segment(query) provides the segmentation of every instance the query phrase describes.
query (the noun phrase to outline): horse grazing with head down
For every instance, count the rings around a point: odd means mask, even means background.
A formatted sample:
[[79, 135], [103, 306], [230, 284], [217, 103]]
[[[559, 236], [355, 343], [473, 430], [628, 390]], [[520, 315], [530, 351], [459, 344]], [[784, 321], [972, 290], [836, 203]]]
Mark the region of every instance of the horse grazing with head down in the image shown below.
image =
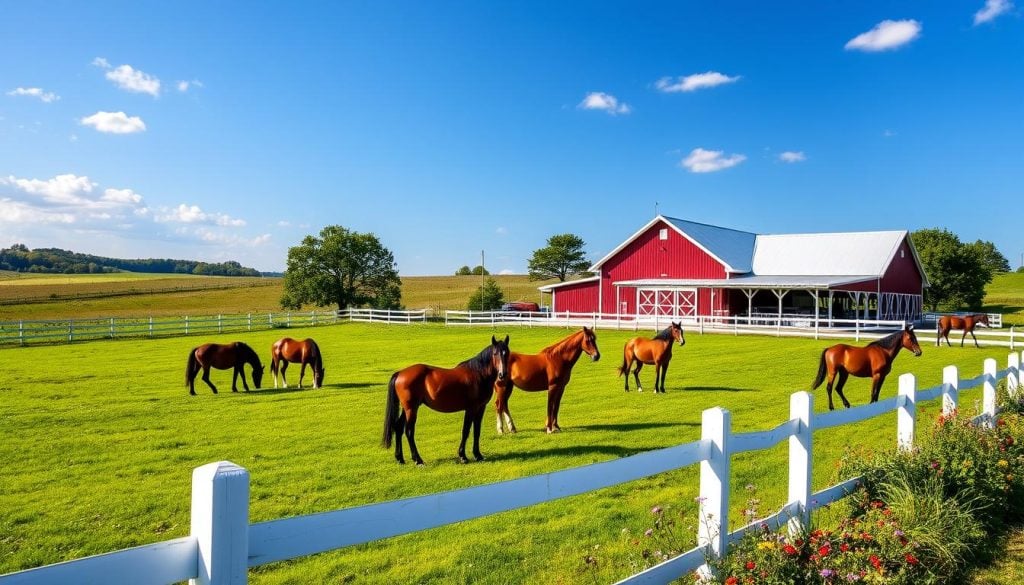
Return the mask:
[[844, 344], [836, 344], [822, 351], [817, 375], [812, 385], [812, 390], [817, 388], [827, 376], [827, 391], [830, 410], [834, 410], [832, 397], [833, 383], [838, 373], [839, 381], [835, 389], [845, 407], [850, 408], [850, 403], [845, 397], [842, 390], [849, 375], [872, 378], [871, 395], [870, 402], [877, 402], [882, 384], [891, 369], [892, 363], [901, 349], [905, 348], [919, 357], [922, 353], [912, 326], [908, 323], [902, 331], [895, 332], [875, 341], [864, 347], [855, 347]]
[[620, 376], [625, 374], [625, 391], [629, 391], [628, 381], [630, 366], [636, 364], [633, 374], [639, 392], [643, 392], [639, 376], [639, 372], [644, 364], [655, 365], [655, 393], [665, 392], [665, 379], [667, 372], [667, 368], [672, 356], [672, 346], [674, 342], [681, 346], [685, 345], [685, 338], [681, 323], [670, 322], [670, 326], [660, 332], [652, 339], [641, 337], [636, 337], [628, 341], [624, 347], [624, 357], [623, 364], [617, 369]]
[[187, 363], [185, 377], [185, 384], [189, 389], [191, 395], [195, 395], [194, 380], [200, 369], [204, 372], [202, 378], [215, 394], [219, 391], [210, 380], [209, 375], [210, 368], [225, 369], [233, 368], [232, 391], [237, 393], [237, 378], [241, 376], [245, 391], [249, 391], [245, 376], [244, 365], [249, 364], [252, 369], [252, 377], [256, 389], [260, 389], [263, 372], [263, 367], [257, 354], [250, 346], [242, 342], [236, 342], [228, 344], [209, 343], [197, 347], [190, 351]]
[[558, 414], [562, 397], [566, 386], [569, 382], [572, 369], [583, 352], [587, 353], [594, 362], [601, 357], [593, 330], [584, 326], [581, 330], [543, 349], [537, 354], [521, 354], [511, 351], [509, 361], [509, 374], [506, 378], [495, 383], [495, 406], [497, 418], [497, 433], [502, 434], [506, 422], [510, 432], [515, 433], [516, 429], [508, 408], [508, 402], [515, 387], [526, 391], [547, 391], [547, 417], [545, 427], [547, 434], [559, 431]]
[[963, 316], [941, 316], [937, 320], [936, 346], [940, 346], [942, 337], [946, 339], [947, 346], [951, 346], [949, 339], [949, 333], [951, 329], [964, 330], [961, 341], [961, 348], [963, 346], [966, 335], [970, 333], [977, 349], [980, 347], [974, 334], [974, 328], [978, 325], [983, 325], [990, 327], [988, 316], [986, 313], [980, 313]]
[[420, 364], [411, 365], [393, 374], [388, 385], [383, 431], [382, 446], [389, 449], [394, 435], [395, 441], [395, 458], [400, 463], [404, 463], [402, 440], [403, 433], [408, 440], [413, 460], [417, 465], [423, 465], [415, 440], [417, 412], [420, 405], [425, 405], [437, 411], [447, 413], [465, 411], [461, 441], [459, 445], [458, 456], [460, 462], [467, 463], [465, 446], [471, 424], [474, 432], [473, 455], [478, 462], [484, 459], [479, 448], [481, 422], [488, 403], [493, 395], [495, 381], [504, 379], [507, 374], [509, 357], [508, 336], [501, 342], [492, 337], [491, 344], [482, 350], [477, 356], [464, 361], [452, 369]]
[[285, 389], [289, 387], [286, 378], [286, 371], [289, 363], [297, 363], [301, 364], [298, 386], [301, 390], [306, 367], [310, 365], [313, 375], [313, 388], [317, 389], [322, 387], [324, 372], [322, 357], [319, 347], [313, 339], [309, 338], [299, 341], [286, 337], [274, 342], [271, 351], [272, 356], [270, 370], [274, 377], [274, 387], [278, 388], [278, 371]]

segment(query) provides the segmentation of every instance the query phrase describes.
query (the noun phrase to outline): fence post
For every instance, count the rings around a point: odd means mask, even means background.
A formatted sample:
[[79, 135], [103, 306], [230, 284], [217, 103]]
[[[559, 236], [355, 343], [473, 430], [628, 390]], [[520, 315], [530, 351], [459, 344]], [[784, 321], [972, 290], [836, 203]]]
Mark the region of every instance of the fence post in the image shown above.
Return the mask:
[[[729, 526], [728, 522], [730, 469], [729, 439], [731, 434], [731, 412], [718, 407], [702, 411], [702, 442], [709, 446], [708, 459], [700, 461], [700, 489], [698, 501], [698, 547], [705, 547], [705, 558], [719, 558], [726, 553], [726, 546]], [[705, 564], [699, 570], [702, 576], [707, 577], [711, 576], [711, 567]]]
[[249, 472], [228, 460], [204, 465], [193, 470], [192, 485], [191, 534], [198, 542], [198, 576], [190, 581], [190, 585], [242, 585], [247, 584], [249, 508]]
[[791, 534], [796, 534], [810, 525], [810, 501], [812, 482], [813, 394], [803, 391], [791, 394], [790, 407], [790, 418], [800, 421], [797, 433], [789, 437], [789, 472], [788, 503], [798, 502], [798, 513], [789, 519], [789, 529]]
[[1006, 378], [1007, 382], [1007, 390], [1010, 397], [1015, 397], [1018, 389], [1018, 379], [1020, 372], [1020, 356], [1015, 352], [1008, 354], [1008, 374]]
[[24, 346], [25, 342], [24, 337], [24, 326], [23, 321], [19, 321], [19, 337], [20, 345]]
[[154, 334], [153, 327], [153, 318], [151, 315], [149, 318], [149, 334], [151, 338], [152, 338]]
[[291, 319], [291, 315], [290, 312], [287, 312], [286, 315], [286, 327], [289, 328], [290, 328], [291, 324], [290, 319]]
[[983, 385], [983, 412], [985, 415], [985, 420], [984, 424], [990, 428], [994, 427], [996, 412], [996, 391], [995, 386], [997, 371], [997, 361], [993, 358], [986, 358], [983, 363], [983, 371], [985, 378]]
[[184, 323], [185, 335], [187, 336], [189, 333], [189, 317], [186, 315], [184, 318]]
[[68, 339], [69, 343], [74, 341], [73, 340], [73, 320], [69, 320], [68, 331]]
[[698, 316], [699, 330], [699, 334], [702, 335], [704, 334], [704, 317], [702, 316]]
[[218, 314], [217, 318], [218, 326], [218, 333], [223, 333], [222, 316], [221, 314]]
[[248, 312], [247, 317], [247, 327], [248, 331], [252, 331], [252, 314]]
[[1011, 351], [1015, 350], [1014, 339], [1014, 327], [1015, 326], [1011, 325], [1009, 334], [1009, 346]]
[[959, 382], [957, 365], [950, 365], [943, 368], [943, 415], [950, 415], [956, 410], [958, 401], [958, 390]]
[[114, 340], [115, 334], [114, 317], [110, 318], [110, 338]]
[[916, 379], [913, 373], [906, 373], [899, 377], [898, 395], [904, 398], [898, 403], [897, 418], [897, 444], [899, 449], [903, 451], [910, 451], [913, 447], [915, 431], [916, 403]]
[[859, 318], [855, 318], [855, 341], [860, 341], [859, 334], [860, 336], [860, 330], [859, 326], [860, 322]]

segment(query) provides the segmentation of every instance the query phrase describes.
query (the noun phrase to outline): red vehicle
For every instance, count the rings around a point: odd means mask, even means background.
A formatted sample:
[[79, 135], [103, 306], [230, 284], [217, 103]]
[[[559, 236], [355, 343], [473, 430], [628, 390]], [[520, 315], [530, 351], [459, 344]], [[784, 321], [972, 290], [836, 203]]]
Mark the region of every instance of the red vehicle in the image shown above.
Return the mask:
[[507, 312], [540, 312], [540, 308], [538, 304], [534, 302], [518, 301], [503, 304], [500, 311]]

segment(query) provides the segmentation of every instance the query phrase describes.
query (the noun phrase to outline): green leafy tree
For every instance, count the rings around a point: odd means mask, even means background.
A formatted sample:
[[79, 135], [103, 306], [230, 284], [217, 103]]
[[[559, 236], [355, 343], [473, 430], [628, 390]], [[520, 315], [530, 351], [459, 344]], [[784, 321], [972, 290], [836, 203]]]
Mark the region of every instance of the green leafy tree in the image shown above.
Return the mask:
[[992, 272], [986, 264], [982, 250], [977, 246], [963, 244], [956, 235], [946, 229], [933, 228], [919, 230], [912, 233], [911, 237], [926, 272], [930, 285], [924, 291], [924, 302], [933, 312], [941, 308], [953, 310], [966, 308], [973, 310], [981, 308], [985, 287], [992, 279]]
[[393, 254], [383, 246], [374, 234], [355, 232], [333, 224], [322, 229], [318, 237], [306, 236], [300, 245], [289, 248], [284, 283], [284, 293], [280, 301], [283, 308], [297, 309], [307, 302], [318, 306], [336, 305], [340, 309], [363, 306], [378, 308], [400, 308], [401, 284]]
[[975, 250], [982, 262], [989, 270], [992, 274], [1007, 272], [1011, 271], [1008, 259], [997, 249], [993, 243], [986, 241], [978, 240], [973, 243], [968, 245]]
[[499, 309], [504, 302], [504, 294], [494, 278], [487, 278], [483, 285], [472, 294], [468, 303], [468, 310], [475, 311], [487, 311]]
[[546, 247], [535, 250], [528, 263], [529, 279], [534, 280], [544, 280], [556, 278], [563, 282], [570, 276], [581, 274], [585, 274], [589, 264], [584, 251], [585, 243], [583, 239], [573, 234], [558, 234], [548, 238]]
[[471, 275], [472, 272], [468, 265], [464, 265], [458, 269], [455, 273], [456, 276], [460, 276]]
[[490, 274], [483, 265], [476, 265], [471, 271], [471, 275], [490, 275]]

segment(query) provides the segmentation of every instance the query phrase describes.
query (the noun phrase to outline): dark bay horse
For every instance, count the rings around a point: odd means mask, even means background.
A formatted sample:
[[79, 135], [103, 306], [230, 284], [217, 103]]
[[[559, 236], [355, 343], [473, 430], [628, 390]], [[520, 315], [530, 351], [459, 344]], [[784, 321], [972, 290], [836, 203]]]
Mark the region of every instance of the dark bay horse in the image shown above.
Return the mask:
[[636, 364], [633, 374], [639, 392], [643, 392], [639, 376], [639, 372], [644, 364], [655, 365], [655, 393], [665, 392], [665, 379], [667, 368], [672, 356], [672, 345], [675, 341], [681, 346], [685, 345], [685, 338], [681, 323], [670, 322], [670, 326], [660, 332], [652, 339], [641, 337], [636, 337], [628, 341], [624, 347], [624, 358], [623, 363], [618, 370], [620, 376], [625, 374], [625, 391], [629, 391], [628, 381], [630, 366]]
[[226, 369], [233, 368], [232, 391], [237, 393], [237, 378], [241, 376], [244, 389], [249, 390], [245, 376], [244, 365], [249, 364], [252, 369], [252, 377], [256, 389], [260, 389], [263, 372], [263, 366], [256, 352], [249, 346], [241, 341], [227, 344], [208, 343], [197, 347], [190, 351], [185, 374], [185, 384], [189, 389], [191, 395], [195, 395], [194, 380], [200, 369], [203, 371], [202, 379], [212, 389], [213, 393], [218, 393], [217, 387], [209, 380], [209, 368]]
[[912, 326], [907, 324], [902, 331], [898, 331], [875, 341], [864, 347], [855, 347], [844, 344], [836, 344], [822, 351], [817, 375], [812, 385], [812, 390], [817, 388], [827, 376], [827, 390], [830, 410], [834, 410], [832, 398], [833, 382], [838, 372], [839, 381], [835, 389], [845, 407], [851, 408], [842, 391], [849, 375], [872, 378], [871, 395], [870, 403], [877, 402], [882, 384], [890, 371], [892, 363], [901, 349], [905, 348], [919, 357], [922, 353]]
[[322, 357], [319, 347], [313, 339], [309, 338], [299, 341], [286, 337], [275, 341], [271, 349], [271, 363], [270, 370], [274, 377], [274, 387], [278, 388], [278, 371], [284, 388], [288, 388], [286, 377], [286, 371], [289, 363], [297, 363], [301, 364], [298, 386], [301, 390], [306, 367], [310, 365], [313, 375], [313, 385], [315, 389], [321, 388], [323, 382], [324, 372]]
[[951, 329], [964, 330], [961, 341], [961, 348], [963, 346], [966, 335], [970, 333], [977, 349], [980, 347], [974, 334], [974, 328], [978, 325], [983, 325], [990, 327], [988, 318], [988, 314], [981, 313], [962, 316], [942, 316], [937, 319], [936, 345], [940, 347], [942, 337], [947, 341], [947, 346], [951, 346], [949, 339], [949, 333]]
[[402, 437], [403, 432], [408, 440], [413, 460], [417, 465], [424, 465], [415, 442], [415, 426], [419, 405], [425, 405], [437, 411], [447, 413], [465, 411], [461, 441], [458, 450], [459, 462], [468, 463], [465, 447], [471, 424], [474, 432], [473, 455], [478, 462], [484, 459], [479, 449], [480, 428], [484, 412], [493, 394], [495, 381], [505, 379], [509, 362], [508, 335], [503, 342], [492, 337], [491, 344], [482, 350], [477, 356], [464, 361], [454, 368], [444, 368], [421, 364], [412, 365], [394, 373], [389, 382], [383, 429], [382, 447], [389, 448], [394, 434], [395, 442], [395, 459], [404, 464]]
[[573, 367], [583, 352], [587, 353], [593, 362], [599, 360], [600, 354], [596, 341], [596, 336], [592, 330], [584, 326], [581, 330], [543, 349], [537, 354], [521, 354], [511, 351], [508, 366], [509, 375], [505, 379], [495, 383], [497, 426], [498, 434], [503, 433], [505, 422], [512, 433], [517, 431], [508, 409], [508, 401], [514, 389], [519, 388], [526, 391], [548, 391], [546, 429], [547, 434], [559, 431], [558, 414], [562, 397]]

